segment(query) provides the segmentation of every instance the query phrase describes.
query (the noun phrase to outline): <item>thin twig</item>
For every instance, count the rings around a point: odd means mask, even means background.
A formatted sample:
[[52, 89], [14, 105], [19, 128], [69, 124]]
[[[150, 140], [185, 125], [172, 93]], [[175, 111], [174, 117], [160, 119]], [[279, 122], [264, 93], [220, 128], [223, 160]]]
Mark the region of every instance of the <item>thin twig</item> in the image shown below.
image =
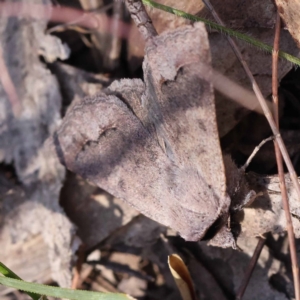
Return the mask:
[[[280, 165], [280, 158], [279, 150], [280, 150], [288, 169], [299, 199], [300, 201], [300, 188], [295, 170], [294, 169], [278, 129], [278, 112], [274, 113], [277, 120], [277, 125], [275, 122], [264, 98], [248, 66], [236, 44], [229, 36], [227, 38], [234, 52], [240, 61], [251, 82], [254, 91], [260, 103], [276, 139], [275, 146], [277, 148], [276, 159], [279, 157], [278, 164], [278, 170], [281, 174], [280, 185], [283, 198], [283, 204], [285, 211], [287, 222], [288, 237], [290, 244], [291, 256], [293, 267], [293, 273], [295, 290], [296, 300], [300, 300], [299, 289], [299, 272], [296, 253], [295, 242], [291, 218], [289, 208], [286, 189], [282, 184], [284, 181], [283, 167], [282, 160]], [[272, 86], [273, 92], [276, 96], [278, 87], [277, 82], [277, 66], [279, 47], [279, 40], [280, 22], [277, 21], [276, 36], [274, 43], [274, 47], [277, 47], [273, 54], [273, 65], [276, 69], [272, 79], [272, 84], [277, 84]], [[211, 4], [208, 0], [203, 0], [203, 1], [209, 9], [218, 23], [224, 25]]]
[[149, 16], [141, 0], [126, 0], [126, 4], [132, 18], [137, 26], [145, 41], [147, 41], [157, 35], [157, 32], [152, 23], [152, 21]]
[[272, 90], [274, 109], [274, 118], [277, 126], [279, 129], [279, 122], [278, 101], [278, 53], [279, 49], [280, 31], [280, 17], [278, 12], [277, 11], [275, 30], [274, 44], [272, 54]]
[[78, 250], [78, 256], [75, 268], [74, 269], [74, 274], [72, 282], [72, 284], [71, 288], [74, 289], [78, 289], [80, 286], [80, 275], [83, 263], [84, 263], [85, 257], [85, 246], [82, 244], [81, 244]]
[[264, 246], [265, 242], [265, 237], [259, 237], [258, 239], [258, 243], [252, 256], [244, 276], [241, 284], [237, 292], [236, 296], [236, 300], [241, 300], [244, 294], [247, 287], [252, 274], [256, 265], [261, 252]]
[[[202, 72], [206, 74], [201, 74], [202, 77], [205, 78], [211, 82], [214, 88], [220, 92], [228, 98], [234, 101], [244, 107], [250, 110], [258, 113], [263, 114], [263, 111], [257, 100], [257, 98], [253, 92], [243, 87], [214, 69], [207, 65], [202, 66], [206, 68], [207, 72]], [[272, 108], [272, 103], [268, 103], [269, 107]], [[207, 77], [210, 75], [211, 73], [211, 77]]]
[[[277, 142], [282, 155], [285, 162], [297, 194], [297, 195], [300, 202], [300, 187], [297, 176], [290, 158], [279, 131], [277, 127], [271, 112], [254, 77], [251, 72], [247, 64], [233, 39], [228, 36], [227, 38], [235, 54], [238, 58], [244, 69], [252, 85], [253, 90], [262, 108], [273, 133]], [[225, 26], [215, 11], [209, 0], [202, 0], [212, 13], [217, 22]]]
[[269, 141], [274, 140], [274, 136], [272, 136], [270, 137], [265, 139], [257, 146], [255, 148], [251, 154], [248, 158], [246, 162], [241, 168], [241, 170], [245, 171], [251, 162], [254, 157], [264, 144]]
[[[292, 221], [290, 211], [284, 173], [282, 157], [277, 143], [275, 141], [274, 145], [275, 149], [275, 153], [278, 171], [279, 177], [279, 182], [282, 198], [283, 207], [285, 212], [287, 227], [288, 236], [292, 266], [294, 282], [294, 285], [296, 300], [300, 300], [300, 289], [299, 270], [298, 266], [295, 239]], [[274, 49], [272, 55], [272, 89], [274, 108], [274, 116], [276, 123], [278, 129], [279, 127], [278, 97], [278, 53], [279, 49], [280, 29], [280, 16], [277, 10], [276, 24], [275, 28]]]
[[118, 36], [117, 34], [120, 30], [119, 26], [120, 28], [121, 22], [120, 24], [122, 13], [123, 4], [122, 2], [118, 0], [114, 0], [113, 3], [113, 14], [111, 26], [112, 26], [111, 33], [112, 31], [112, 37], [110, 50], [108, 55], [108, 59], [106, 63], [106, 65], [110, 70], [115, 69], [116, 69], [119, 64], [119, 62], [121, 51], [122, 40]]

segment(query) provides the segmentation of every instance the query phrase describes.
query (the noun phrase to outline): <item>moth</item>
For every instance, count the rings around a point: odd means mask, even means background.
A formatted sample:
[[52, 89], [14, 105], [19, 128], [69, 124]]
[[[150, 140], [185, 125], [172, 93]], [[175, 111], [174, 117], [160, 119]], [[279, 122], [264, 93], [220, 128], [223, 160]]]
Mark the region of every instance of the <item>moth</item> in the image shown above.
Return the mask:
[[211, 83], [205, 79], [207, 70], [203, 65], [209, 65], [211, 61], [207, 34], [203, 24], [197, 23], [158, 35], [149, 41], [145, 50], [145, 58], [143, 63], [144, 81], [138, 79], [114, 81], [107, 89], [93, 97], [89, 97], [71, 105], [61, 125], [56, 132], [53, 138], [57, 154], [61, 162], [70, 170], [93, 182], [113, 195], [125, 201], [150, 218], [175, 230], [187, 241], [197, 241], [204, 238], [210, 239], [212, 244], [224, 247], [235, 247], [235, 241], [227, 225], [232, 201], [228, 193], [235, 198], [239, 179], [235, 180], [233, 188], [229, 188], [226, 182], [225, 169], [220, 146], [217, 126], [213, 90]]

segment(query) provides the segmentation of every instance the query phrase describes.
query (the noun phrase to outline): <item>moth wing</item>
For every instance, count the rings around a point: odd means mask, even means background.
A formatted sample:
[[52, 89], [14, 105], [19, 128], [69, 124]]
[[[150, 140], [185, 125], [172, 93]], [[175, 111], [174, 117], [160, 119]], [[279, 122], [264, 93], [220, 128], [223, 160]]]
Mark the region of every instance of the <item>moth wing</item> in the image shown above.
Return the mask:
[[69, 109], [60, 127], [54, 136], [54, 143], [60, 160], [69, 169], [93, 182], [113, 195], [125, 201], [147, 216], [177, 231], [187, 240], [199, 240], [220, 215], [227, 212], [230, 200], [226, 193], [226, 183], [222, 155], [219, 143], [212, 86], [209, 82], [201, 79], [201, 63], [210, 64], [209, 47], [204, 25], [198, 24], [194, 26], [187, 26], [162, 35], [154, 39], [152, 44], [147, 47], [144, 65], [144, 73], [145, 87], [141, 81], [123, 81], [113, 84], [109, 90], [94, 97], [86, 98]]
[[225, 173], [217, 126], [214, 97], [212, 84], [205, 79], [209, 77], [207, 71], [211, 61], [208, 39], [206, 29], [202, 23], [197, 23], [193, 26], [188, 26], [166, 33], [154, 38], [146, 49], [146, 53], [143, 67], [144, 71], [146, 90], [142, 102], [148, 113], [148, 120], [155, 128], [159, 144], [174, 165], [174, 173], [167, 178], [173, 182], [174, 201], [180, 205], [182, 211], [186, 210], [186, 217], [189, 229], [185, 235], [188, 239], [195, 239], [201, 237], [205, 232], [220, 215], [227, 212], [231, 201], [226, 192], [226, 182]]

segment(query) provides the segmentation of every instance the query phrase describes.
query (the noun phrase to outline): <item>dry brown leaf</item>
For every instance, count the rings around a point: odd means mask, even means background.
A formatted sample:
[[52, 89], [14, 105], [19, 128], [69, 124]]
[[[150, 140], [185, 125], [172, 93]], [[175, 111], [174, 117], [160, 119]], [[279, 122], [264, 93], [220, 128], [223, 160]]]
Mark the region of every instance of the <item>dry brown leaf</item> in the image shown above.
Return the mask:
[[[247, 177], [250, 187], [257, 191], [257, 196], [250, 206], [243, 208], [243, 211], [239, 212], [237, 216], [240, 218], [241, 232], [238, 238], [238, 243], [240, 239], [263, 235], [265, 232], [279, 233], [286, 231], [286, 220], [284, 210], [282, 206], [282, 197], [280, 191], [278, 176], [263, 176], [248, 172]], [[290, 206], [290, 210], [292, 217], [292, 221], [294, 228], [294, 233], [296, 238], [300, 238], [300, 220], [299, 222], [300, 211], [299, 202], [294, 189], [289, 175], [285, 175], [285, 179], [286, 183]]]
[[[19, 96], [22, 108], [19, 115], [14, 117], [11, 111], [11, 106], [1, 84], [0, 89], [1, 122], [0, 145], [0, 161], [7, 164], [13, 164], [19, 184], [13, 185], [13, 191], [17, 189], [22, 195], [21, 199], [16, 198], [11, 202], [6, 194], [1, 205], [6, 204], [5, 213], [5, 219], [2, 220], [3, 224], [9, 228], [10, 238], [13, 242], [18, 243], [28, 241], [35, 235], [41, 234], [46, 245], [45, 249], [51, 269], [51, 277], [61, 285], [66, 287], [70, 285], [71, 279], [70, 265], [73, 253], [70, 247], [74, 228], [62, 210], [58, 202], [59, 194], [65, 174], [65, 170], [56, 159], [54, 153], [48, 151], [47, 145], [43, 146], [44, 141], [51, 135], [60, 122], [61, 118], [61, 105], [62, 99], [57, 80], [40, 60], [39, 54], [43, 54], [47, 60], [52, 60], [56, 57], [64, 57], [64, 49], [54, 36], [50, 37], [45, 34], [48, 20], [35, 21], [31, 19], [24, 20], [18, 17], [0, 19], [0, 41], [3, 52], [3, 58]], [[51, 1], [26, 1], [19, 1], [20, 6], [33, 4], [40, 5], [50, 5]], [[8, 239], [7, 245], [11, 244]], [[23, 200], [20, 204], [19, 200]]]
[[[156, 29], [159, 34], [167, 30], [171, 30], [190, 23], [190, 21], [188, 20], [157, 9], [153, 9], [146, 7], [148, 11], [152, 21]], [[182, 10], [188, 13], [195, 14], [202, 10], [205, 6], [202, 1], [196, 0], [186, 0], [182, 1], [172, 0], [158, 0], [157, 2], [177, 9]]]
[[181, 258], [177, 254], [173, 254], [168, 257], [168, 262], [170, 270], [177, 286], [179, 290], [183, 300], [195, 300], [196, 298], [192, 280], [189, 272], [185, 264]]
[[290, 33], [294, 39], [298, 47], [300, 48], [300, 1], [298, 0], [292, 0], [288, 1], [284, 0], [275, 0], [280, 16], [284, 21]]

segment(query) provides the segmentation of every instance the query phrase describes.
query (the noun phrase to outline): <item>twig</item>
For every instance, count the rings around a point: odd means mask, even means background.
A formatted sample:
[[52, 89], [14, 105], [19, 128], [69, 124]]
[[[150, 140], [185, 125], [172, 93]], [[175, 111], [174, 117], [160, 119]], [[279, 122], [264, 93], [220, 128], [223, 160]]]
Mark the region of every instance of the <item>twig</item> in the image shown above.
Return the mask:
[[270, 137], [265, 139], [257, 146], [255, 148], [249, 157], [246, 162], [241, 168], [241, 170], [245, 171], [251, 162], [254, 157], [264, 144], [269, 141], [274, 140], [274, 136], [272, 136]]
[[126, 0], [126, 4], [132, 18], [137, 26], [145, 41], [146, 41], [152, 38], [157, 35], [157, 32], [153, 25], [151, 20], [141, 0]]
[[[84, 14], [77, 19], [71, 21], [67, 23], [57, 25], [47, 30], [47, 33], [58, 32], [60, 32], [68, 30], [73, 30], [77, 31], [81, 33], [91, 33], [95, 32], [95, 28], [91, 29], [88, 28], [86, 29], [82, 27], [77, 25], [79, 23], [84, 20], [87, 16], [88, 15]], [[98, 15], [101, 13], [105, 13], [105, 12], [113, 7], [113, 3], [111, 3], [99, 9], [90, 10], [86, 9], [85, 12], [88, 13]]]
[[[277, 127], [271, 112], [254, 77], [251, 72], [247, 64], [237, 46], [235, 42], [228, 36], [227, 38], [235, 54], [238, 58], [244, 69], [252, 85], [253, 90], [262, 108], [273, 133], [277, 142], [282, 155], [285, 162], [297, 194], [297, 195], [300, 202], [300, 187], [297, 176], [290, 158], [279, 131]], [[202, 0], [212, 13], [217, 22], [224, 26], [222, 21], [217, 14], [211, 4], [209, 0]]]
[[79, 288], [80, 282], [80, 275], [83, 263], [84, 263], [85, 257], [85, 246], [82, 244], [81, 244], [78, 250], [78, 256], [75, 268], [74, 269], [74, 274], [72, 282], [72, 286], [71, 287], [72, 289], [76, 289]]
[[[278, 171], [279, 177], [279, 182], [282, 198], [283, 207], [285, 212], [287, 227], [288, 236], [292, 266], [294, 282], [294, 285], [296, 300], [300, 300], [300, 289], [299, 270], [298, 266], [295, 239], [292, 221], [290, 211], [285, 181], [283, 165], [282, 157], [277, 143], [275, 141], [274, 145], [275, 149], [275, 153]], [[278, 129], [279, 127], [278, 97], [278, 53], [279, 49], [280, 29], [280, 17], [278, 11], [277, 11], [275, 31], [274, 45], [274, 49], [272, 55], [272, 89], [274, 108], [274, 116], [276, 123]]]
[[[257, 98], [253, 92], [246, 89], [232, 80], [225, 76], [219, 72], [211, 68], [211, 66], [205, 65], [206, 70], [207, 70], [206, 74], [201, 74], [202, 78], [206, 78], [212, 83], [214, 88], [220, 92], [228, 98], [234, 101], [244, 107], [250, 110], [258, 113], [263, 114], [263, 111], [257, 100]], [[268, 103], [269, 107], [272, 108], [272, 103]], [[211, 77], [207, 76], [211, 73]]]
[[275, 31], [274, 44], [272, 54], [272, 90], [274, 109], [274, 118], [277, 126], [279, 129], [279, 122], [278, 101], [278, 53], [279, 49], [280, 31], [280, 17], [278, 12], [277, 11], [276, 20]]
[[120, 31], [119, 27], [121, 26], [121, 22], [120, 24], [121, 19], [123, 3], [122, 2], [118, 0], [114, 0], [113, 3], [113, 14], [111, 26], [112, 37], [111, 46], [108, 56], [108, 61], [105, 63], [108, 65], [109, 69], [116, 69], [116, 68], [119, 64], [120, 55], [121, 51], [122, 40], [118, 37], [117, 33]]
[[[85, 12], [84, 11], [68, 7], [53, 7], [49, 5], [32, 4], [28, 3], [24, 4], [17, 2], [10, 3], [6, 2], [4, 3], [0, 2], [0, 17], [11, 17], [13, 16], [25, 18], [31, 18], [35, 20], [48, 20], [57, 23], [65, 23], [67, 24], [75, 22], [78, 27], [84, 27], [88, 29], [107, 33], [111, 33], [111, 23], [112, 21], [110, 17], [103, 13]], [[119, 30], [116, 34], [121, 38], [128, 38], [130, 30], [130, 25], [123, 22], [120, 22]]]
[[261, 252], [264, 246], [265, 242], [265, 237], [259, 237], [258, 239], [258, 243], [252, 256], [248, 266], [241, 284], [237, 292], [236, 296], [236, 300], [241, 300], [244, 294], [247, 287], [252, 274], [256, 265]]
[[[251, 82], [254, 91], [260, 103], [276, 139], [275, 146], [277, 148], [276, 159], [279, 157], [278, 164], [278, 170], [280, 173], [280, 183], [283, 199], [283, 204], [286, 216], [288, 235], [290, 244], [291, 256], [293, 267], [293, 273], [295, 290], [296, 300], [300, 300], [299, 289], [299, 270], [297, 264], [297, 260], [294, 235], [289, 208], [286, 190], [285, 186], [283, 186], [284, 178], [282, 160], [280, 166], [280, 157], [279, 150], [280, 150], [288, 169], [297, 193], [298, 198], [300, 201], [300, 188], [295, 170], [294, 169], [278, 129], [278, 112], [275, 113], [276, 123], [275, 122], [264, 98], [248, 66], [236, 44], [229, 36], [227, 38], [234, 52], [240, 61]], [[274, 48], [273, 56], [273, 62], [272, 66], [276, 68], [275, 72], [272, 79], [272, 89], [276, 96], [277, 94], [278, 85], [277, 84], [277, 66], [279, 47], [279, 41], [280, 23], [277, 19], [276, 35], [274, 43], [274, 47], [276, 46], [276, 51]], [[208, 0], [202, 0], [209, 9], [218, 23], [224, 25], [211, 4]]]

